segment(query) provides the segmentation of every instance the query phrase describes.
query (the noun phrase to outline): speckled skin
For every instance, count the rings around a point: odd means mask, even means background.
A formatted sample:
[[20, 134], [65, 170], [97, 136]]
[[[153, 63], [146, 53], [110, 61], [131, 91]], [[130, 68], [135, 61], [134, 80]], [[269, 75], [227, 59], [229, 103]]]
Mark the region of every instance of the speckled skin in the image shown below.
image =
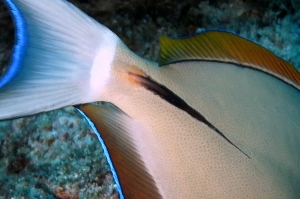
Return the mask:
[[[243, 94], [242, 100], [232, 101], [240, 98], [230, 98], [238, 94], [237, 89], [226, 90], [220, 89], [216, 92], [210, 89], [204, 90], [192, 76], [202, 74], [192, 70], [193, 66], [182, 69], [177, 66], [172, 66], [167, 69], [158, 69], [154, 64], [141, 59], [130, 53], [122, 48], [118, 48], [117, 57], [113, 65], [114, 69], [107, 90], [102, 92], [98, 99], [111, 101], [146, 127], [147, 146], [139, 144], [141, 153], [151, 172], [157, 181], [158, 186], [165, 198], [188, 197], [216, 197], [245, 198], [254, 196], [245, 193], [258, 194], [264, 198], [270, 197], [279, 198], [287, 197], [286, 193], [293, 193], [293, 190], [289, 190], [289, 182], [285, 177], [281, 178], [287, 171], [282, 171], [282, 162], [290, 166], [287, 170], [294, 171], [295, 162], [283, 151], [292, 151], [291, 155], [296, 160], [300, 159], [295, 154], [295, 146], [300, 137], [295, 137], [292, 130], [285, 138], [291, 140], [283, 143], [291, 143], [288, 147], [280, 141], [280, 135], [284, 136], [285, 127], [292, 127], [299, 129], [298, 122], [292, 118], [300, 112], [297, 108], [299, 96], [296, 92], [286, 88], [282, 85], [274, 86], [281, 83], [267, 85], [271, 88], [276, 88], [276, 92], [271, 90], [271, 100], [262, 94], [263, 84], [258, 85], [258, 91], [254, 90]], [[251, 156], [251, 160], [245, 159], [245, 157], [206, 126], [193, 120], [188, 115], [183, 113], [143, 88], [125, 79], [123, 74], [129, 71], [133, 68], [141, 69], [145, 73], [171, 89], [194, 106], [227, 135], [230, 139]], [[220, 73], [211, 73], [200, 80], [207, 80], [206, 86], [223, 85], [235, 77], [241, 78], [235, 75], [237, 71], [230, 71], [223, 80], [218, 77], [213, 78], [209, 75]], [[287, 100], [296, 100], [291, 102], [287, 112], [286, 107], [285, 99], [279, 99], [276, 107], [267, 108], [270, 101], [273, 103], [274, 96], [286, 96], [295, 96]], [[269, 123], [277, 125], [262, 136], [260, 131], [253, 138], [252, 133], [263, 128]], [[274, 171], [270, 171], [274, 164], [271, 167], [267, 164], [273, 160], [278, 161], [278, 167]], [[268, 116], [271, 120], [261, 124], [259, 119], [254, 119], [259, 115], [263, 120]], [[299, 185], [297, 168], [295, 173], [291, 173], [290, 176], [295, 176], [295, 184]], [[204, 152], [198, 157], [193, 155], [195, 148]], [[282, 180], [278, 185], [270, 180], [278, 177]], [[277, 138], [269, 134], [272, 129], [276, 129]], [[244, 91], [244, 87], [234, 81], [240, 91]], [[271, 156], [271, 161], [264, 160], [266, 153]], [[284, 111], [279, 111], [280, 115], [275, 114], [279, 107], [284, 107]], [[260, 76], [257, 74], [253, 74], [250, 79]], [[216, 96], [211, 94], [222, 94], [223, 91], [224, 96]], [[199, 88], [199, 95], [194, 89]], [[263, 97], [262, 104], [259, 104], [261, 97]], [[247, 101], [251, 106], [244, 106]], [[235, 117], [228, 117], [232, 112]], [[154, 124], [149, 125], [149, 118]], [[267, 141], [274, 142], [268, 146]], [[250, 110], [251, 115], [245, 114]], [[276, 188], [281, 185], [285, 185], [278, 189]], [[277, 131], [278, 127], [284, 128]], [[216, 103], [211, 99], [217, 99]], [[192, 179], [201, 180], [196, 182]], [[227, 100], [223, 101], [225, 95]], [[154, 159], [159, 160], [158, 164]]]
[[[135, 138], [139, 151], [164, 198], [295, 198], [299, 197], [299, 191], [293, 187], [299, 187], [300, 173], [298, 167], [300, 157], [298, 151], [299, 143], [295, 140], [299, 140], [300, 94], [298, 90], [275, 78], [261, 72], [228, 64], [203, 62], [182, 63], [159, 68], [154, 63], [148, 62], [117, 48], [116, 59], [113, 67], [116, 72], [113, 76], [106, 92], [102, 94], [101, 100], [112, 102], [136, 121], [140, 122], [146, 130], [142, 134], [143, 139]], [[181, 97], [222, 131], [234, 143], [250, 156], [250, 159], [219, 136], [216, 132], [183, 111], [171, 105], [143, 87], [126, 82], [121, 74], [131, 70], [130, 66], [136, 66], [156, 81], [166, 86]]]

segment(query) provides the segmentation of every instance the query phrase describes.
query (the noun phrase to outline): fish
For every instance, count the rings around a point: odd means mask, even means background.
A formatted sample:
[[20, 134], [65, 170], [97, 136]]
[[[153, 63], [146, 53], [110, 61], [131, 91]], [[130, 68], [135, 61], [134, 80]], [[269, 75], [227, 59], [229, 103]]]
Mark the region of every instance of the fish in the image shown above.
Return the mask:
[[259, 45], [230, 32], [214, 30], [201, 33], [191, 37], [179, 38], [160, 37], [160, 54], [158, 62], [151, 61], [136, 55], [110, 30], [85, 14], [69, 2], [61, 0], [5, 0], [14, 20], [16, 31], [16, 40], [9, 69], [0, 80], [0, 120], [5, 120], [32, 115], [57, 109], [68, 106], [73, 106], [86, 118], [104, 150], [113, 175], [120, 198], [166, 199], [175, 198], [300, 198], [300, 74], [292, 65]]

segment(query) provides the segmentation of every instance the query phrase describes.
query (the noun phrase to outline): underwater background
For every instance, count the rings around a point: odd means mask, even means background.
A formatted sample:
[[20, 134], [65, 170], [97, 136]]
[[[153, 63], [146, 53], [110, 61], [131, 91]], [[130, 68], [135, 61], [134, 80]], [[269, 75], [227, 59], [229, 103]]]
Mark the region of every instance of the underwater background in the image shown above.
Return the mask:
[[[161, 34], [176, 37], [188, 36], [210, 29], [220, 29], [234, 32], [269, 49], [278, 56], [290, 62], [300, 70], [300, 0], [276, 0], [213, 0], [209, 1], [191, 0], [180, 1], [162, 0], [69, 0], [86, 13], [115, 32], [134, 52], [149, 59], [156, 60], [159, 52], [158, 38]], [[0, 198], [55, 198], [66, 199], [89, 198], [118, 198], [109, 168], [97, 139], [82, 116], [73, 107], [67, 107], [62, 109], [29, 117], [0, 122]], [[4, 73], [9, 64], [14, 38], [14, 27], [9, 12], [1, 0], [0, 5], [0, 75]]]

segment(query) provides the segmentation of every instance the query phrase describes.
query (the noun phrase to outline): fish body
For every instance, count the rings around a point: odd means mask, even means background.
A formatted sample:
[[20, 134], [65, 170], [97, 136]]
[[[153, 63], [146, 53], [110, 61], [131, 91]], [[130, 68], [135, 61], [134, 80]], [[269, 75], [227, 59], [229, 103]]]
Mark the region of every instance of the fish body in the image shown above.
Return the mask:
[[144, 59], [131, 52], [114, 33], [87, 16], [68, 2], [59, 0], [5, 0], [14, 17], [17, 30], [17, 42], [14, 49], [13, 69], [0, 82], [0, 120], [25, 116], [73, 105], [87, 118], [105, 149], [117, 186], [120, 198], [292, 198], [300, 198], [300, 164], [300, 111], [299, 72], [288, 63], [269, 52], [260, 46], [227, 32], [214, 31], [203, 33], [195, 37], [178, 40], [161, 37], [161, 54], [159, 63]]

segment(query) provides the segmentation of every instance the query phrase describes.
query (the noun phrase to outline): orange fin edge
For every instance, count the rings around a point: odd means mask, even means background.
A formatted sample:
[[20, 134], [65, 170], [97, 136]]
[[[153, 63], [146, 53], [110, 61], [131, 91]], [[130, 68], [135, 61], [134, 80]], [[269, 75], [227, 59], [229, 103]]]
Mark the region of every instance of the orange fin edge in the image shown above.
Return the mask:
[[262, 71], [278, 78], [290, 84], [300, 90], [300, 74], [298, 70], [289, 63], [282, 59], [263, 47], [257, 44], [232, 33], [223, 31], [208, 31], [192, 37], [180, 39], [173, 39], [166, 36], [160, 36], [160, 51], [159, 64], [160, 66], [183, 61], [210, 61], [225, 62], [240, 65]]
[[81, 105], [77, 107], [83, 115], [93, 122], [92, 123], [95, 127], [94, 131], [99, 134], [100, 138], [97, 139], [102, 139], [107, 149], [114, 168], [116, 171], [117, 179], [120, 184], [120, 189], [119, 194], [123, 194], [126, 199], [137, 199], [141, 198], [148, 199], [158, 199], [162, 198], [160, 193], [154, 180], [144, 164], [130, 135], [136, 131], [144, 131], [143, 127], [137, 122], [122, 111], [110, 103], [100, 103], [100, 105], [90, 104]]

